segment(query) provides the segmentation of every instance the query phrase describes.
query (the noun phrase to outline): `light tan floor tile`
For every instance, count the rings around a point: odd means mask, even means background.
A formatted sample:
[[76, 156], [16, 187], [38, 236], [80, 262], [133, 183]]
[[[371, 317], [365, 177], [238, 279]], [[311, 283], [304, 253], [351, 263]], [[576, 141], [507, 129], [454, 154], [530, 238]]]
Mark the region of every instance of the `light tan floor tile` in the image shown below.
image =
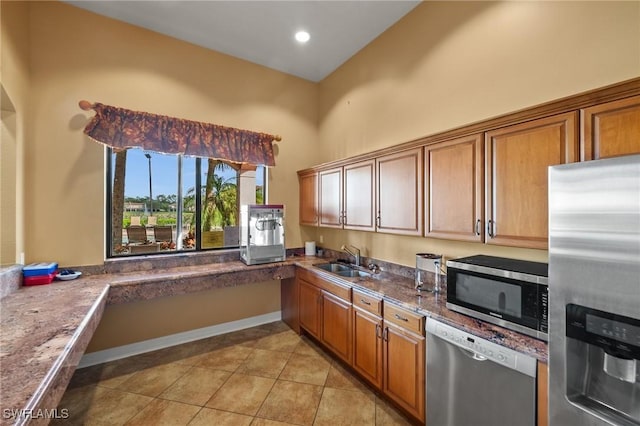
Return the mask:
[[259, 340], [255, 346], [255, 348], [275, 351], [288, 352], [293, 352], [301, 340], [300, 336], [292, 330], [288, 330], [267, 336]]
[[68, 408], [69, 418], [53, 422], [50, 424], [79, 425], [121, 425], [134, 416], [154, 400], [150, 397], [97, 386], [88, 386], [70, 390], [66, 392], [58, 406], [61, 409]]
[[118, 386], [117, 389], [124, 391], [156, 397], [160, 394], [186, 373], [191, 367], [173, 363], [171, 364], [166, 364], [148, 368], [136, 373], [123, 383]]
[[373, 425], [375, 421], [375, 396], [357, 391], [327, 388], [325, 388], [315, 418], [314, 425], [322, 426], [353, 425]]
[[159, 397], [164, 399], [196, 405], [203, 406], [212, 396], [226, 381], [230, 377], [232, 373], [226, 371], [197, 367], [193, 367], [184, 375], [163, 392]]
[[259, 326], [248, 329], [242, 330], [236, 332], [230, 333], [225, 336], [225, 343], [229, 345], [240, 345], [253, 348], [261, 339], [270, 335], [273, 334], [271, 331], [263, 326]]
[[[197, 413], [190, 424], [245, 424], [256, 415], [251, 424], [255, 426], [278, 426], [311, 424], [316, 417], [321, 422], [355, 421], [348, 416], [356, 414], [351, 412], [342, 419], [331, 419], [335, 410], [326, 407], [343, 404], [346, 398], [335, 397], [345, 391], [359, 391], [365, 395], [355, 397], [375, 400], [375, 425], [409, 425], [410, 421], [384, 400], [374, 397], [372, 391], [308, 337], [295, 334], [282, 321], [256, 327], [131, 357], [76, 371], [58, 408], [68, 408], [71, 418], [52, 421], [53, 425], [121, 425], [137, 416], [136, 422], [154, 424], [163, 418], [171, 423], [184, 424], [195, 409]], [[346, 405], [369, 407], [370, 403], [358, 401]], [[156, 393], [160, 394], [158, 401], [151, 404]], [[326, 398], [322, 401], [323, 389], [328, 389]], [[253, 375], [239, 374], [240, 368]], [[204, 402], [207, 408], [197, 411]], [[361, 417], [368, 419], [368, 414]]]
[[251, 348], [238, 345], [234, 346], [230, 346], [215, 350], [203, 355], [195, 366], [204, 367], [217, 369], [231, 372], [235, 372], [240, 365], [245, 361], [254, 350]]
[[302, 337], [299, 343], [295, 348], [294, 353], [303, 355], [312, 356], [326, 360], [331, 363], [332, 359], [330, 355], [319, 347], [312, 341], [306, 337]]
[[282, 380], [286, 380], [323, 386], [326, 380], [330, 367], [330, 362], [322, 358], [315, 356], [304, 355], [293, 353], [278, 378]]
[[235, 413], [206, 408], [202, 408], [202, 409], [189, 424], [189, 426], [247, 426], [251, 424], [253, 417]]
[[197, 364], [206, 354], [223, 346], [223, 338], [217, 336], [212, 338], [195, 341], [155, 351], [155, 356], [154, 361], [158, 364], [174, 363], [192, 366]]
[[411, 424], [408, 420], [395, 409], [388, 404], [387, 402], [380, 398], [376, 398], [376, 417], [375, 426], [410, 426]]
[[271, 378], [277, 378], [282, 371], [288, 360], [291, 355], [290, 353], [266, 350], [259, 349], [255, 349], [247, 359], [240, 365], [236, 371], [239, 373]]
[[151, 363], [150, 358], [139, 355], [76, 370], [72, 379], [68, 387], [71, 388], [88, 384], [99, 384], [104, 387], [116, 388], [127, 380], [135, 373], [148, 367]]
[[256, 417], [251, 424], [251, 426], [290, 426], [294, 425], [292, 423], [288, 423], [271, 420], [267, 419], [259, 418]]
[[347, 390], [356, 390], [367, 393], [371, 393], [370, 389], [362, 382], [351, 373], [344, 368], [340, 363], [334, 361], [331, 366], [325, 383], [325, 387]]
[[267, 378], [236, 373], [232, 375], [205, 405], [206, 407], [254, 416], [269, 393], [276, 380]]
[[302, 425], [311, 425], [313, 421], [322, 393], [322, 387], [314, 385], [278, 380], [264, 402], [257, 415], [257, 417]]
[[170, 425], [176, 426], [181, 425], [187, 425], [198, 412], [201, 407], [177, 402], [159, 399], [155, 399], [134, 417], [130, 421], [126, 423], [127, 426]]

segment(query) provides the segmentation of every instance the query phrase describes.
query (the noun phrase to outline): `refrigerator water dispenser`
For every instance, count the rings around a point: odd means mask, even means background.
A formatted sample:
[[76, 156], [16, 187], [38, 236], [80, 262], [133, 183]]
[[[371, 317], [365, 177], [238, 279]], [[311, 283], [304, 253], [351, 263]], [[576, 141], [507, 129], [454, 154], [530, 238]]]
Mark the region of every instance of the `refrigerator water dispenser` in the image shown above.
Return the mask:
[[568, 304], [566, 308], [566, 365], [567, 381], [566, 397], [574, 405], [613, 425], [640, 425], [640, 320], [601, 311], [574, 304]]

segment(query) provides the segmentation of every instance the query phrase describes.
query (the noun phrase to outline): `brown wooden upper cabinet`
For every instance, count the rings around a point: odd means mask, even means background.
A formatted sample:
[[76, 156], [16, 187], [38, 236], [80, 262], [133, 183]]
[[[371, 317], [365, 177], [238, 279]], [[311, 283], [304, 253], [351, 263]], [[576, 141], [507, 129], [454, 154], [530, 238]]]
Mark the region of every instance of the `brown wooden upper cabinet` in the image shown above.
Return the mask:
[[376, 163], [377, 186], [376, 190], [377, 200], [377, 231], [408, 235], [422, 235], [423, 211], [423, 188], [422, 177], [423, 161], [422, 146], [413, 149], [378, 157]]
[[640, 153], [640, 96], [627, 98], [594, 106], [581, 110], [582, 119], [581, 138], [581, 160], [584, 161]]
[[425, 178], [425, 236], [466, 241], [483, 241], [484, 234], [483, 195], [483, 142], [482, 133], [425, 146], [424, 150]]
[[375, 160], [368, 160], [319, 172], [319, 226], [370, 231], [375, 230], [374, 213], [374, 204]]
[[548, 248], [548, 183], [547, 170], [549, 166], [577, 161], [579, 148], [577, 133], [578, 116], [576, 112], [571, 112], [502, 128], [485, 133], [486, 179], [486, 243], [502, 245], [544, 249]]
[[318, 194], [317, 190], [318, 184], [318, 173], [314, 171], [306, 173], [299, 174], [299, 197], [300, 195], [299, 224], [304, 225], [317, 226], [319, 218], [318, 211]]

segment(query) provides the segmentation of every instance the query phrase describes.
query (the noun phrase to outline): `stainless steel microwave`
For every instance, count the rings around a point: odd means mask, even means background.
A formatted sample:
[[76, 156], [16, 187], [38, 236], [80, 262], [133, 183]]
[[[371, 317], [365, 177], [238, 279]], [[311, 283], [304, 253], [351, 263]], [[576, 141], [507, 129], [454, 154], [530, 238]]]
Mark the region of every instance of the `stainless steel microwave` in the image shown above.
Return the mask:
[[526, 261], [481, 255], [474, 256], [447, 261], [447, 308], [548, 342], [548, 265], [544, 263]]

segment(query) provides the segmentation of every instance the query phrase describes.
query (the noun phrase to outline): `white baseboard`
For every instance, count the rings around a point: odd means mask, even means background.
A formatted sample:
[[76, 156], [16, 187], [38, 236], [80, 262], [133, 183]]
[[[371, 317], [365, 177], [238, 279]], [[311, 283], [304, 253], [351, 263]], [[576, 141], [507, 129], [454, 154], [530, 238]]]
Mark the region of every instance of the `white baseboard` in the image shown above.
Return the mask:
[[244, 329], [264, 324], [281, 320], [281, 311], [276, 311], [270, 313], [216, 325], [174, 334], [99, 351], [84, 354], [79, 363], [78, 368], [83, 368], [140, 354], [198, 340], [214, 336]]

